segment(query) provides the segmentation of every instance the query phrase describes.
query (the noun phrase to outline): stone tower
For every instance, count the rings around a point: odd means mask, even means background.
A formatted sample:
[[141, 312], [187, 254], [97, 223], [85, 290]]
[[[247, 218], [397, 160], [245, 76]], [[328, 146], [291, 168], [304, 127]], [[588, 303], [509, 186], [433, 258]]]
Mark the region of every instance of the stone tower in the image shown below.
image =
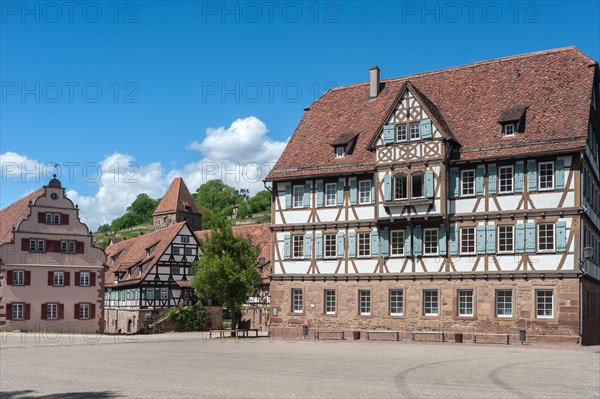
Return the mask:
[[162, 229], [185, 220], [193, 231], [201, 230], [202, 226], [202, 215], [195, 203], [184, 181], [181, 177], [177, 177], [173, 181], [153, 214], [153, 224], [154, 230]]

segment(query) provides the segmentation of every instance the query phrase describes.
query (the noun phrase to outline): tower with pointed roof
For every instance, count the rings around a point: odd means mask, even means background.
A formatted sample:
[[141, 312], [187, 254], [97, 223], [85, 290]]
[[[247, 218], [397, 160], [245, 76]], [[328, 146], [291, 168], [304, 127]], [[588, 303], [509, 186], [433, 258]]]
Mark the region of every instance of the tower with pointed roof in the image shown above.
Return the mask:
[[184, 181], [181, 177], [177, 177], [173, 181], [153, 214], [153, 224], [154, 230], [159, 230], [173, 225], [182, 221], [186, 221], [192, 230], [201, 230], [202, 226], [202, 215], [195, 203], [191, 194]]

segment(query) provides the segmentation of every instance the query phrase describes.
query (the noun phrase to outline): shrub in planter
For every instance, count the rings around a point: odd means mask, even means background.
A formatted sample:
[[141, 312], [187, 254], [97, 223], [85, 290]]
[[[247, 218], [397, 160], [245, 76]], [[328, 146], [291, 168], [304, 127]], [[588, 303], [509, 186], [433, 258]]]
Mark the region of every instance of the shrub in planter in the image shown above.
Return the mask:
[[166, 316], [171, 320], [179, 322], [186, 331], [201, 331], [209, 315], [208, 311], [202, 307], [199, 302], [195, 305], [170, 309]]

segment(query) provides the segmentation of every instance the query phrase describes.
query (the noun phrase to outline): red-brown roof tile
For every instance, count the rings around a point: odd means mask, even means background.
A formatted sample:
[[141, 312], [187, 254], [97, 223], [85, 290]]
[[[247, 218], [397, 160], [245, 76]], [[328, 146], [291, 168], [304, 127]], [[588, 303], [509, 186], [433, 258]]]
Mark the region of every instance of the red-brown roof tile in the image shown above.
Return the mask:
[[29, 217], [30, 208], [29, 205], [30, 202], [35, 202], [38, 198], [44, 194], [44, 187], [42, 187], [37, 190], [29, 194], [17, 201], [0, 211], [0, 245], [13, 241], [13, 227], [17, 226], [19, 222]]
[[154, 212], [155, 214], [173, 213], [177, 211], [183, 211], [199, 213], [200, 212], [195, 203], [192, 196], [185, 183], [181, 177], [177, 177], [173, 181]]

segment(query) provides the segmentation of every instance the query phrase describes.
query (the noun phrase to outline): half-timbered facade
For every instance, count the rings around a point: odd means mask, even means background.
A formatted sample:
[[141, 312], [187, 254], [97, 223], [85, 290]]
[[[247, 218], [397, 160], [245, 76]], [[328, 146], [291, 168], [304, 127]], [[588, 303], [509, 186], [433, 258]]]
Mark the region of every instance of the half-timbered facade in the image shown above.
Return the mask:
[[93, 245], [91, 233], [85, 224], [80, 221], [78, 207], [67, 197], [60, 181], [55, 177], [46, 185], [0, 211], [0, 329], [30, 331], [83, 333], [94, 334], [104, 330], [102, 294], [104, 287], [104, 270], [106, 257], [103, 251]]
[[451, 329], [466, 333], [516, 332], [525, 328], [530, 338], [600, 344], [600, 267], [598, 203], [598, 135], [600, 131], [600, 81], [597, 63], [574, 47], [518, 56], [380, 82], [378, 67], [372, 68], [370, 82], [333, 89], [307, 108], [301, 122], [267, 180], [273, 183], [271, 321], [275, 331], [306, 323], [313, 329]]

